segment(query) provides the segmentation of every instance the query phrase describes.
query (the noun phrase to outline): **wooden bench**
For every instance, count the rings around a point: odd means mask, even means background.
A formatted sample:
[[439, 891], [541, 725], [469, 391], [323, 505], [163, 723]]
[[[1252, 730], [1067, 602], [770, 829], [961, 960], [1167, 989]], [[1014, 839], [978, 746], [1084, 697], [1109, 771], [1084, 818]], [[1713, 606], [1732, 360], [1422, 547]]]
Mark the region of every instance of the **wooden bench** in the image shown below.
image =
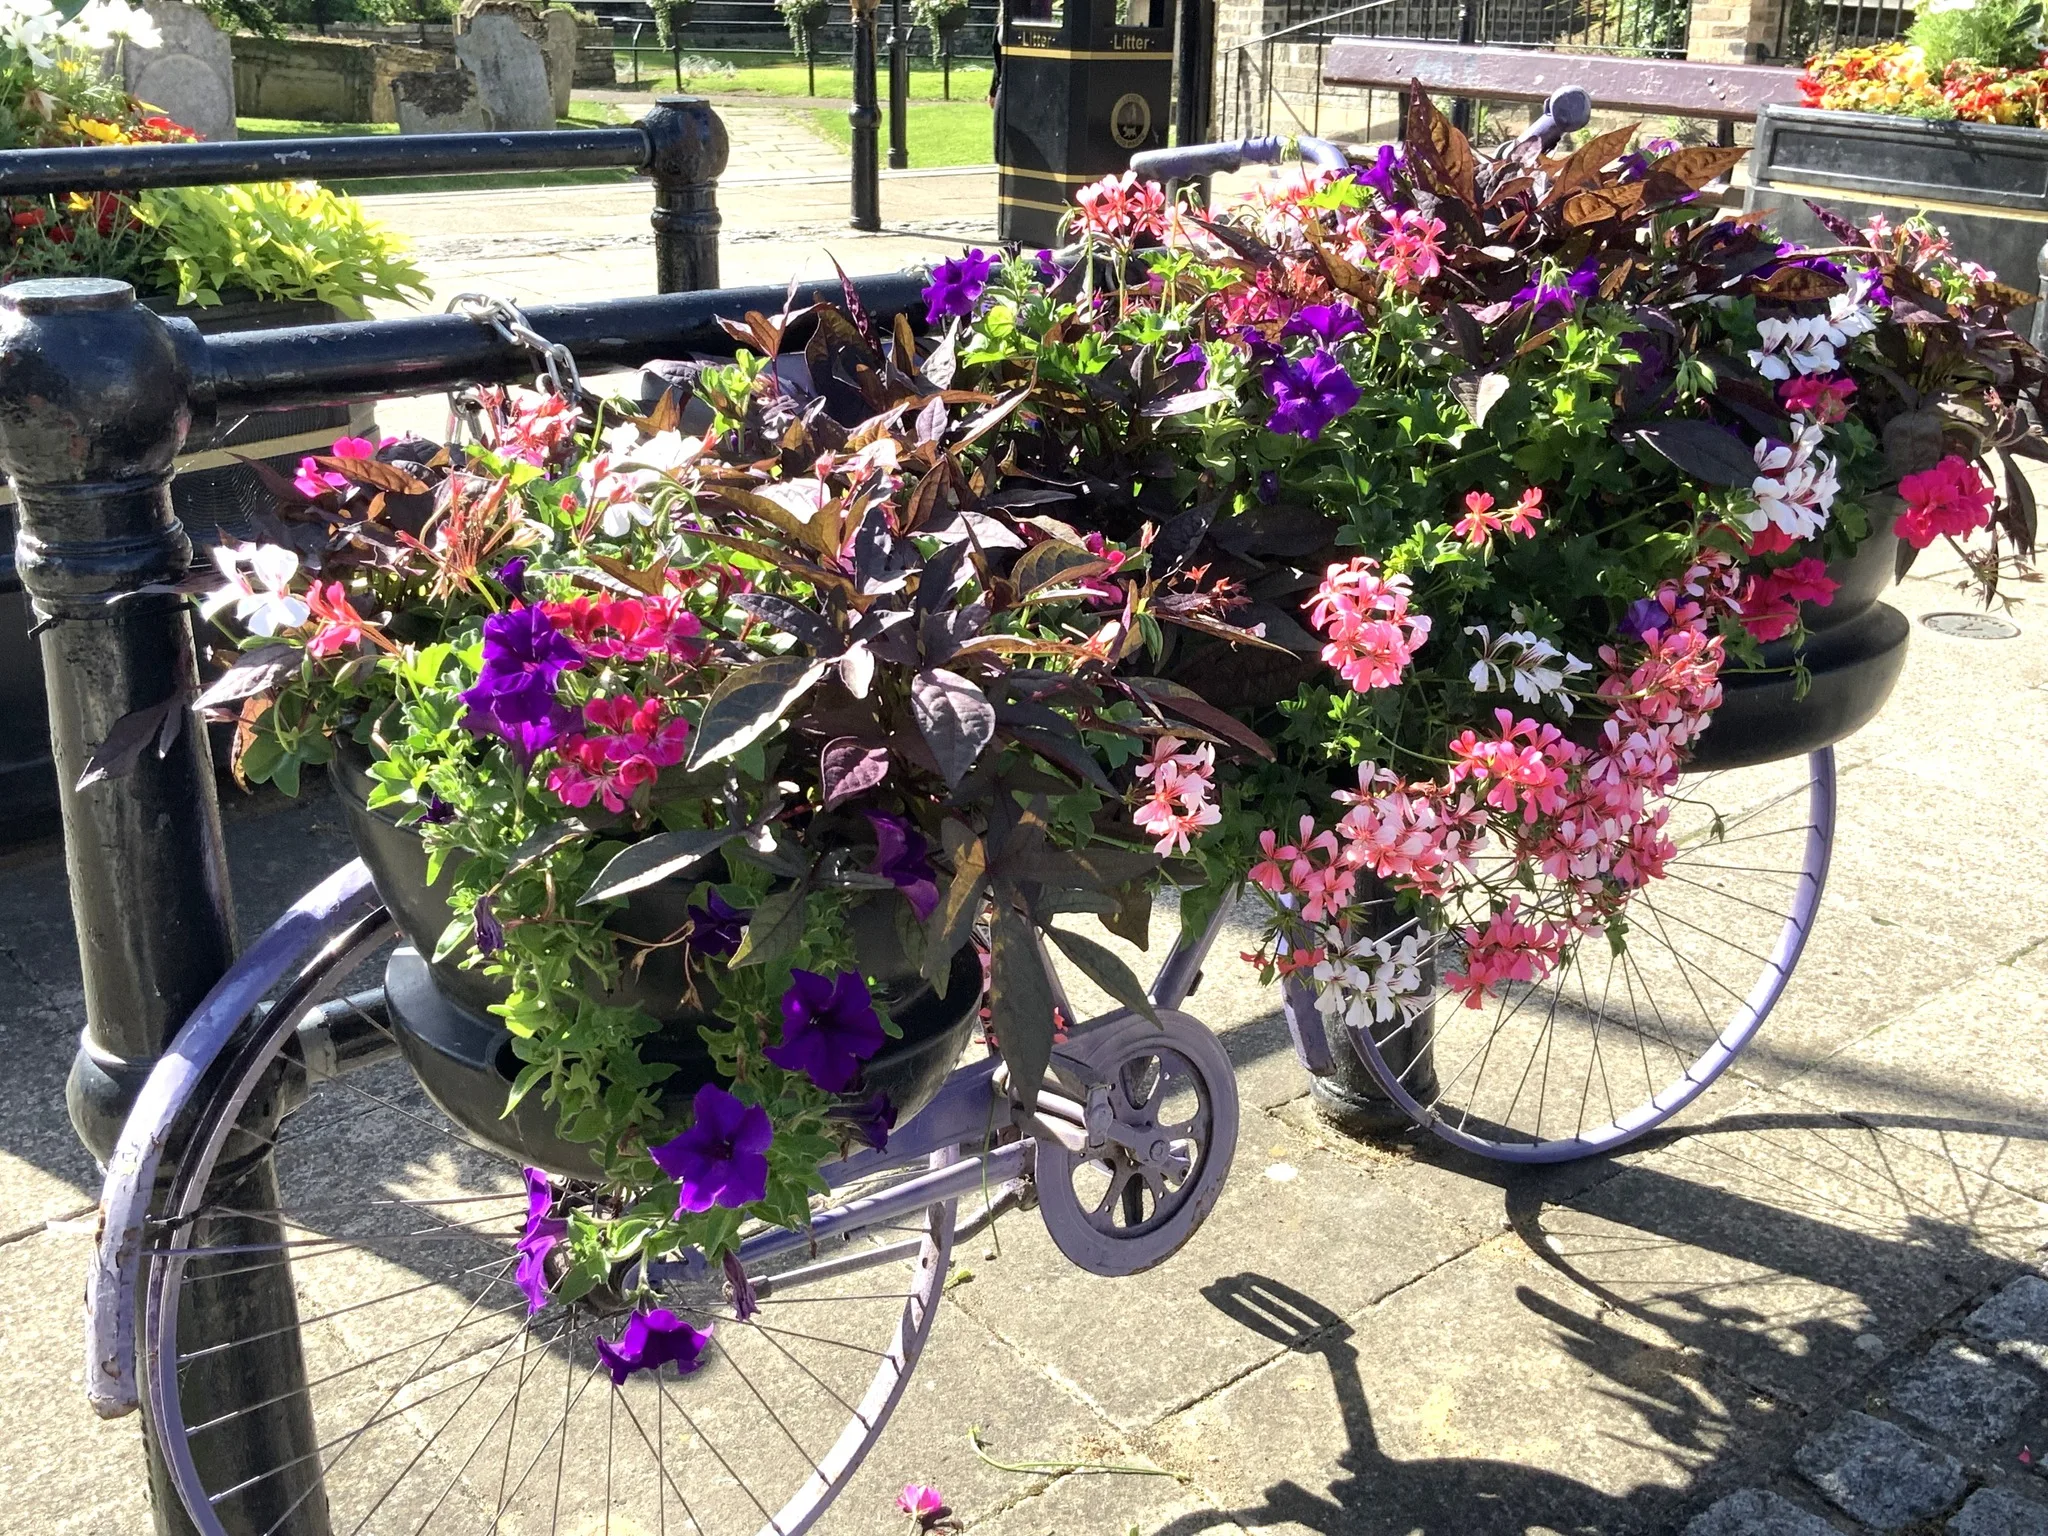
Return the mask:
[[1713, 119], [1721, 123], [1725, 142], [1736, 122], [1754, 122], [1767, 104], [1799, 105], [1798, 69], [1770, 66], [1732, 65], [1495, 47], [1434, 44], [1342, 37], [1331, 39], [1323, 70], [1324, 85], [1399, 91], [1416, 81], [1433, 94], [1537, 103], [1562, 86], [1576, 85], [1589, 92], [1594, 108]]

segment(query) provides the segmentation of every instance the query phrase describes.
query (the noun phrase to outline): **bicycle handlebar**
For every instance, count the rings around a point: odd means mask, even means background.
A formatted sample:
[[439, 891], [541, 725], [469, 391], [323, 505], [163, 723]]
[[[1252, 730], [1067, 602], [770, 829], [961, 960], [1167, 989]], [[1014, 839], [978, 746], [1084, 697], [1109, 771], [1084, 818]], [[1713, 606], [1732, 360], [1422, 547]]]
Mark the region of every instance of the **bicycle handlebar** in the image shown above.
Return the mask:
[[[1284, 158], [1288, 141], [1278, 136], [1144, 151], [1132, 157], [1130, 168], [1144, 178], [1159, 181], [1179, 181], [1220, 172], [1234, 172], [1246, 164], [1277, 164]], [[1349, 166], [1349, 158], [1337, 144], [1304, 135], [1294, 141], [1301, 159], [1320, 169], [1341, 170]]]
[[[1200, 176], [1237, 171], [1246, 164], [1277, 164], [1285, 157], [1288, 139], [1277, 136], [1142, 151], [1131, 158], [1130, 168], [1142, 177], [1161, 182], [1189, 180]], [[1546, 153], [1565, 134], [1585, 127], [1591, 119], [1592, 106], [1589, 94], [1581, 87], [1569, 86], [1552, 93], [1545, 102], [1543, 112], [1515, 142], [1519, 144], [1535, 141]], [[1348, 156], [1338, 144], [1303, 135], [1293, 140], [1300, 159], [1321, 170], [1344, 170], [1351, 164]]]

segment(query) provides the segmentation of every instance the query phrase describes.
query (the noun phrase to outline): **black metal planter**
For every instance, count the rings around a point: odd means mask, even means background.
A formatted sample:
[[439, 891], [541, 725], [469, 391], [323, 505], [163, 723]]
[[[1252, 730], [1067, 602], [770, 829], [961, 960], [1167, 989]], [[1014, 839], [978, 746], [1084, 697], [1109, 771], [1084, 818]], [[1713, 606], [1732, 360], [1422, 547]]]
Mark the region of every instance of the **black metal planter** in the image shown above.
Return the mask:
[[[1959, 254], [1993, 269], [2003, 283], [2039, 293], [2039, 262], [2048, 231], [2048, 131], [1991, 124], [1925, 121], [1898, 116], [1770, 106], [1759, 117], [1744, 211], [1767, 211], [1783, 238], [1822, 246], [1836, 243], [1806, 206], [1809, 199], [1860, 225], [1878, 213], [1896, 225], [1919, 211], [1950, 232]], [[2014, 312], [2013, 327], [2025, 335], [2035, 311], [2033, 305]]]
[[[505, 1111], [521, 1065], [505, 1022], [489, 1010], [508, 995], [504, 982], [461, 964], [470, 946], [441, 961], [428, 961], [450, 920], [451, 867], [430, 884], [425, 849], [418, 835], [387, 812], [368, 808], [369, 774], [359, 751], [342, 753], [330, 774], [359, 850], [383, 900], [413, 944], [394, 953], [384, 977], [392, 1027], [402, 1052], [427, 1093], [450, 1117], [476, 1136], [531, 1164], [571, 1178], [596, 1175], [589, 1147], [562, 1136], [556, 1110], [535, 1092]], [[883, 1093], [901, 1121], [930, 1100], [965, 1047], [979, 1013], [979, 963], [970, 947], [957, 957], [944, 998], [918, 976], [896, 935], [895, 893], [855, 906], [850, 914], [856, 953], [901, 1033], [870, 1061], [849, 1100]], [[664, 1102], [680, 1110], [704, 1083], [719, 1080], [698, 1027], [724, 1027], [713, 1015], [685, 1001], [692, 983], [680, 944], [645, 950], [643, 964], [623, 967], [618, 985], [603, 990], [592, 977], [592, 993], [608, 1005], [638, 1007], [662, 1026], [639, 1046], [644, 1058], [676, 1068], [661, 1090]], [[636, 891], [610, 922], [625, 940], [660, 946], [684, 928], [690, 881]], [[723, 962], [698, 962], [697, 993], [714, 992]]]

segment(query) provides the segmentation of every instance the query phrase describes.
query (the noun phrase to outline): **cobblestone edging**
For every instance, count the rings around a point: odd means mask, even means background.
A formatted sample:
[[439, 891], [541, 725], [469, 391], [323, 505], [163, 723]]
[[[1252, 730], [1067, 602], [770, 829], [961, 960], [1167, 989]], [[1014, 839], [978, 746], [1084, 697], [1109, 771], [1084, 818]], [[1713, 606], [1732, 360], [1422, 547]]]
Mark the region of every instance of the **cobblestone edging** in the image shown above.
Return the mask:
[[1836, 1536], [1845, 1531], [1939, 1536], [2048, 1536], [2048, 1279], [2029, 1273], [2008, 1283], [1880, 1380], [1863, 1404], [1875, 1412], [1849, 1408], [1816, 1427], [1791, 1458], [1793, 1472], [1774, 1489], [1745, 1488], [1723, 1497], [1685, 1526], [1683, 1536]]

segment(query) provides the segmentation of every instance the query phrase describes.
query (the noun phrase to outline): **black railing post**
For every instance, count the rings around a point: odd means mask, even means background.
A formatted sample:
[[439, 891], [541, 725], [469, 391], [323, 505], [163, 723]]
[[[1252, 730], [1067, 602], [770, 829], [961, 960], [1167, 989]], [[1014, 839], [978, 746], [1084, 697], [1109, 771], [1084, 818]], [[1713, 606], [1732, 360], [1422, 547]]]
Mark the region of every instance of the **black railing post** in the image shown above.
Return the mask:
[[649, 166], [656, 194], [651, 216], [656, 250], [657, 290], [663, 293], [716, 289], [719, 284], [719, 238], [722, 222], [716, 202], [717, 180], [728, 162], [729, 142], [723, 122], [702, 97], [666, 95], [640, 120], [651, 147]]
[[853, 41], [853, 105], [850, 112], [852, 163], [851, 169], [852, 227], [865, 232], [880, 229], [878, 139], [881, 116], [877, 102], [876, 79], [876, 0], [852, 0]]
[[[212, 764], [203, 727], [189, 717], [199, 678], [192, 623], [184, 596], [142, 589], [174, 584], [188, 573], [192, 549], [169, 500], [174, 458], [191, 425], [194, 363], [205, 345], [188, 322], [173, 327], [140, 305], [130, 284], [100, 278], [19, 282], [0, 291], [0, 461], [17, 494], [17, 563], [40, 634], [72, 904], [80, 950], [86, 1022], [67, 1085], [67, 1104], [79, 1137], [103, 1164], [152, 1065], [234, 958], [233, 913]], [[292, 1517], [292, 1532], [320, 1536], [328, 1530], [292, 1285], [274, 1216], [277, 1195], [269, 1149], [281, 1103], [275, 1091], [250, 1108], [240, 1155], [226, 1159], [211, 1201], [229, 1209], [202, 1222], [195, 1246], [253, 1247], [269, 1257], [233, 1264], [234, 1283], [189, 1284], [179, 1330], [191, 1354], [207, 1356], [180, 1384], [184, 1409], [204, 1420], [227, 1401], [267, 1403], [198, 1449], [209, 1486], [229, 1488], [272, 1466], [292, 1469], [252, 1489], [237, 1512], [264, 1530]], [[79, 787], [93, 752], [131, 715], [159, 707], [159, 724], [127, 773]], [[180, 1536], [193, 1530], [153, 1450], [150, 1471], [157, 1529]], [[222, 1259], [198, 1260], [187, 1279], [204, 1279]], [[246, 1347], [209, 1354], [214, 1340], [247, 1340]]]
[[908, 168], [907, 142], [908, 36], [902, 17], [903, 0], [891, 0], [891, 23], [886, 45], [889, 64], [889, 96], [888, 113], [889, 135], [888, 164], [891, 169]]

